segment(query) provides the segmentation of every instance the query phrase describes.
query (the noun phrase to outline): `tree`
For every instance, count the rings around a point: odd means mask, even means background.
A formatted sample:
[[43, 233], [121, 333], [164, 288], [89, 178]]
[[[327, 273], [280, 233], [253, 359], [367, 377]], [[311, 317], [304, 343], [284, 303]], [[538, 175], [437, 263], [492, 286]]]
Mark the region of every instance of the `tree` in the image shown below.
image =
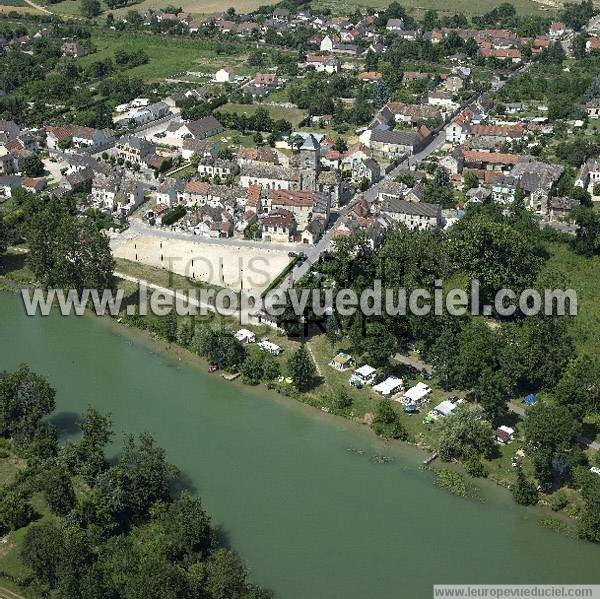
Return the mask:
[[454, 459], [464, 460], [481, 455], [489, 457], [493, 450], [492, 428], [490, 422], [484, 419], [484, 414], [481, 407], [473, 404], [462, 404], [457, 407], [452, 415], [445, 418], [440, 422], [439, 451], [440, 457], [446, 461]]
[[23, 170], [28, 177], [40, 177], [44, 175], [44, 170], [45, 168], [43, 162], [37, 154], [33, 154], [26, 158], [23, 164]]
[[465, 217], [452, 228], [448, 236], [447, 248], [451, 262], [455, 269], [462, 272], [471, 280], [476, 279], [480, 284], [480, 296], [483, 302], [492, 303], [497, 291], [504, 288], [513, 289], [517, 294], [522, 290], [532, 286], [544, 260], [544, 254], [541, 245], [523, 232], [519, 231], [499, 217], [486, 212], [485, 206], [469, 208]]
[[290, 375], [296, 387], [301, 391], [308, 391], [313, 385], [316, 378], [316, 369], [313, 361], [304, 343], [289, 357], [287, 364]]
[[377, 403], [372, 428], [377, 435], [405, 441], [408, 439], [408, 434], [397, 412], [393, 408], [391, 400], [387, 399], [383, 399]]
[[506, 400], [510, 386], [504, 374], [501, 370], [494, 370], [485, 368], [475, 383], [472, 392], [472, 398], [480, 404], [484, 409], [487, 416], [493, 423], [506, 413]]
[[467, 171], [464, 175], [464, 185], [463, 189], [466, 191], [470, 190], [470, 189], [479, 187], [479, 180], [476, 174], [471, 171]]
[[577, 226], [576, 236], [571, 243], [571, 247], [575, 252], [584, 256], [590, 257], [600, 253], [600, 216], [591, 208], [583, 206], [578, 206], [571, 211], [573, 218]]
[[32, 372], [27, 365], [22, 365], [15, 372], [0, 374], [0, 434], [6, 437], [12, 437], [19, 448], [24, 449], [35, 437], [43, 418], [52, 412], [55, 407], [55, 391], [43, 377]]
[[558, 404], [568, 407], [579, 420], [588, 415], [600, 412], [600, 359], [595, 355], [584, 354], [571, 360], [554, 390], [553, 395]]
[[80, 427], [82, 434], [82, 438], [74, 445], [75, 461], [76, 459], [75, 471], [83, 476], [89, 484], [93, 484], [96, 478], [106, 467], [106, 461], [104, 451], [106, 446], [113, 436], [112, 426], [112, 422], [110, 414], [103, 415], [94, 408], [88, 407]]
[[49, 522], [42, 524], [35, 524], [28, 528], [24, 539], [21, 551], [21, 556], [24, 564], [31, 568], [38, 579], [48, 583], [51, 587], [55, 585], [58, 579], [59, 561], [59, 553], [63, 544], [63, 536], [59, 526], [53, 522]]
[[192, 561], [206, 557], [216, 546], [217, 541], [215, 533], [211, 526], [210, 518], [203, 508], [201, 500], [197, 498], [192, 498], [188, 493], [184, 493], [169, 505], [160, 513], [159, 521], [164, 535], [161, 535], [164, 555], [171, 561], [178, 560]]
[[81, 0], [80, 9], [82, 15], [89, 19], [98, 16], [101, 12], [101, 6], [99, 0]]
[[116, 464], [101, 474], [97, 480], [98, 499], [101, 505], [118, 520], [125, 522], [134, 521], [145, 516], [152, 504], [158, 501], [168, 501], [170, 497], [170, 485], [178, 474], [177, 468], [166, 461], [164, 450], [156, 445], [152, 436], [146, 432], [139, 436], [137, 444], [132, 434], [125, 437], [123, 448], [118, 456]]
[[373, 87], [372, 95], [373, 103], [375, 107], [380, 108], [386, 104], [390, 97], [390, 93], [388, 88], [386, 84], [383, 80], [378, 80], [380, 81], [376, 81]]
[[516, 470], [517, 478], [516, 483], [510, 488], [515, 502], [521, 505], [536, 505], [539, 499], [539, 495], [536, 487], [534, 483], [526, 478], [521, 465], [518, 465]]
[[34, 215], [29, 224], [27, 235], [30, 248], [27, 260], [29, 266], [43, 286], [55, 288], [74, 289], [80, 292], [84, 289], [112, 289], [114, 285], [113, 274], [115, 264], [110, 247], [108, 236], [85, 221], [65, 213], [64, 208], [50, 201], [45, 208]]
[[353, 402], [352, 397], [348, 391], [344, 386], [338, 386], [333, 392], [330, 397], [330, 402], [335, 411], [342, 411], [347, 409], [351, 407]]
[[542, 485], [547, 485], [551, 483], [553, 460], [561, 456], [570, 449], [581, 432], [581, 425], [575, 419], [567, 407], [540, 400], [526, 411], [523, 421], [523, 430], [525, 437], [527, 450], [532, 456], [536, 476]]
[[0, 213], [0, 255], [6, 251], [8, 244], [8, 230], [3, 217]]
[[75, 506], [75, 494], [72, 482], [68, 473], [63, 469], [59, 467], [53, 467], [44, 471], [42, 478], [43, 480], [44, 493], [47, 503], [54, 512], [58, 514], [66, 514]]
[[11, 486], [0, 488], [0, 527], [6, 531], [11, 531], [16, 530], [25, 526], [33, 519], [34, 512], [23, 491], [15, 486]]

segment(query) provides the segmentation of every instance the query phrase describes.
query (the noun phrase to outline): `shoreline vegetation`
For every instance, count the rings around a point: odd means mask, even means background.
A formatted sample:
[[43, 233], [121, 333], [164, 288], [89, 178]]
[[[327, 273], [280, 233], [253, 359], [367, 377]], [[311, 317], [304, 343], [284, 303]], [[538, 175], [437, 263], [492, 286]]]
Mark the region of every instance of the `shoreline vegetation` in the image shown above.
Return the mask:
[[[337, 416], [355, 431], [362, 430], [374, 440], [378, 440], [394, 450], [413, 449], [420, 454], [413, 457], [421, 463], [421, 468], [433, 474], [432, 484], [443, 490], [456, 496], [471, 500], [482, 501], [479, 488], [474, 483], [475, 479], [486, 480], [495, 486], [510, 492], [512, 485], [506, 477], [487, 470], [483, 477], [471, 475], [468, 464], [455, 459], [440, 466], [428, 462], [436, 447], [421, 434], [415, 437], [394, 438], [388, 434], [378, 434], [373, 427], [373, 414], [367, 413], [362, 419], [347, 411], [324, 409], [322, 402], [309, 391], [300, 391], [289, 386], [289, 378], [279, 384], [260, 382], [255, 384], [244, 381], [242, 376], [229, 381], [220, 370], [217, 375], [227, 384], [255, 388], [261, 387], [272, 392], [268, 399], [293, 399], [301, 405], [318, 410], [310, 410], [311, 416]], [[207, 368], [212, 361], [207, 357], [200, 355], [188, 345], [183, 345], [175, 338], [168, 339], [163, 331], [141, 323], [139, 317], [123, 316], [101, 318], [121, 334], [135, 335], [134, 342], [150, 344], [166, 355], [184, 360], [195, 368]], [[577, 516], [564, 512], [557, 514], [553, 502], [540, 499], [537, 505], [529, 506], [538, 515], [537, 521], [540, 526], [579, 540], [576, 530]], [[0, 291], [4, 290], [19, 294], [22, 287], [36, 287], [32, 281], [27, 284], [17, 283], [0, 272]], [[209, 321], [219, 321], [221, 325], [230, 326], [235, 323], [235, 319], [213, 315], [204, 318]], [[382, 454], [374, 454], [369, 458], [380, 465], [390, 463], [394, 459]], [[250, 325], [251, 329], [273, 335], [274, 331], [267, 327], [258, 327]], [[131, 291], [131, 282], [119, 278], [119, 286]], [[163, 269], [154, 269], [162, 282], [169, 273]], [[360, 449], [347, 449], [362, 456], [365, 452]], [[380, 402], [371, 391], [369, 401]], [[276, 333], [278, 342], [283, 343], [282, 333]], [[122, 271], [126, 261], [120, 260], [119, 265]], [[146, 274], [151, 274], [152, 267], [145, 267]], [[97, 316], [87, 309], [86, 316]], [[234, 368], [231, 372], [240, 372]]]
[[201, 498], [193, 493], [181, 471], [166, 460], [166, 454], [149, 433], [124, 434], [120, 451], [109, 461], [104, 452], [114, 436], [111, 415], [102, 413], [90, 406], [77, 419], [78, 439], [59, 442], [56, 428], [48, 420], [55, 412], [55, 391], [44, 377], [22, 364], [14, 371], [2, 372], [0, 376], [1, 433], [0, 438], [0, 456], [2, 463], [0, 494], [0, 530], [4, 537], [0, 560], [0, 582], [28, 597], [84, 597], [142, 596], [166, 599], [220, 599], [226, 596], [241, 599], [271, 599], [273, 593], [249, 582], [247, 568], [236, 552], [230, 549], [204, 509]]

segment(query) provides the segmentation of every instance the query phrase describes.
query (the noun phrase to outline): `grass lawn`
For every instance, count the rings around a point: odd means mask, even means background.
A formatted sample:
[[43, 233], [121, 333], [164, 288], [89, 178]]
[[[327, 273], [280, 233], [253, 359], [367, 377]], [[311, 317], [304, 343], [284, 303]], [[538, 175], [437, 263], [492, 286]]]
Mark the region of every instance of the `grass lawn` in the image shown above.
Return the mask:
[[577, 292], [578, 308], [578, 314], [570, 319], [570, 327], [572, 336], [579, 352], [586, 352], [592, 354], [600, 353], [600, 312], [599, 308], [600, 288], [600, 257], [588, 258], [576, 255], [565, 244], [554, 244], [549, 247], [552, 255], [545, 267], [548, 271], [557, 271], [564, 279], [567, 287], [573, 289]]
[[149, 57], [149, 63], [126, 70], [127, 74], [141, 77], [145, 80], [155, 80], [174, 75], [188, 70], [213, 72], [225, 65], [235, 67], [243, 64], [245, 57], [241, 54], [218, 54], [211, 49], [209, 45], [200, 40], [180, 39], [172, 37], [153, 35], [124, 35], [103, 33], [93, 36], [93, 41], [98, 51], [79, 59], [80, 64], [84, 65], [110, 57], [114, 58], [114, 53], [119, 50], [133, 51], [143, 49]]
[[271, 117], [275, 120], [284, 119], [290, 121], [294, 127], [297, 127], [300, 121], [305, 117], [305, 113], [301, 109], [295, 108], [286, 108], [275, 106], [271, 106], [259, 104], [247, 104], [229, 103], [218, 108], [219, 111], [230, 113], [234, 112], [239, 114], [252, 115], [261, 107], [268, 111]]

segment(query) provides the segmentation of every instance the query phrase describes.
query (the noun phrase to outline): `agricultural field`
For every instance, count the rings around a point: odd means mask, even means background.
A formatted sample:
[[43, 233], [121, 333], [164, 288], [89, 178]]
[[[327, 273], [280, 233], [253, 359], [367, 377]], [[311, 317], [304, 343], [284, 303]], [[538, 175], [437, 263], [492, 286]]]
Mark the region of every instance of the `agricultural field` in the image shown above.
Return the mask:
[[123, 35], [103, 33], [93, 37], [93, 41], [98, 51], [80, 59], [82, 65], [112, 57], [119, 50], [131, 51], [143, 50], [149, 57], [148, 63], [127, 70], [127, 74], [140, 77], [148, 81], [156, 80], [176, 75], [187, 70], [213, 72], [226, 65], [234, 68], [243, 64], [245, 60], [245, 55], [219, 54], [209, 48], [205, 42], [192, 40], [149, 35], [145, 36]]
[[[483, 14], [498, 6], [499, 2], [495, 0], [481, 0], [477, 2], [471, 2], [467, 0], [454, 0], [448, 3], [441, 0], [407, 0], [401, 3], [408, 12], [418, 16], [430, 9], [436, 10], [441, 14], [453, 14], [463, 12], [466, 16]], [[347, 2], [341, 2], [337, 0], [316, 0], [312, 5], [315, 11], [325, 8], [329, 9], [335, 14], [349, 15], [357, 8], [363, 10], [367, 8], [385, 8], [390, 4], [389, 0], [351, 0]], [[554, 10], [563, 3], [554, 0], [515, 0], [511, 2], [519, 14], [541, 14]]]

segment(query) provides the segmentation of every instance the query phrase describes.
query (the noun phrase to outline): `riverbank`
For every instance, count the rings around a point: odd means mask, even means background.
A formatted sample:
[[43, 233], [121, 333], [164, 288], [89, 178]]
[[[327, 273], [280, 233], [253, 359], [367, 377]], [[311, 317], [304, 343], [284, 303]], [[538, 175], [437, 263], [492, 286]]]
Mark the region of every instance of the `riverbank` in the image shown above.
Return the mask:
[[[317, 335], [310, 338], [307, 343], [311, 355], [321, 375], [319, 383], [310, 392], [301, 393], [286, 381], [286, 359], [299, 345], [299, 341], [288, 338], [283, 334], [268, 327], [245, 325], [256, 333], [257, 338], [267, 337], [285, 349], [283, 356], [277, 359], [283, 372], [279, 380], [255, 387], [262, 395], [264, 389], [275, 392], [271, 396], [281, 398], [284, 402], [290, 398], [314, 410], [318, 416], [326, 419], [333, 415], [354, 426], [359, 425], [361, 430], [371, 438], [375, 437], [370, 427], [377, 403], [382, 400], [369, 386], [359, 390], [348, 386], [349, 371], [339, 372], [328, 365], [332, 358], [338, 351], [349, 351], [345, 341], [332, 345], [325, 335]], [[409, 434], [409, 441], [384, 440], [391, 447], [409, 446], [420, 452], [420, 461], [424, 460], [437, 449], [438, 429], [435, 423], [424, 423], [423, 414], [409, 415], [404, 413], [399, 404], [392, 402], [399, 418]], [[163, 340], [164, 331], [159, 317], [149, 316], [143, 320], [129, 317], [123, 312], [114, 324], [119, 327], [125, 326], [131, 331], [141, 331], [140, 324], [144, 325], [146, 334], [186, 363], [196, 365], [206, 370], [209, 363], [186, 348]], [[493, 459], [485, 461], [488, 480], [508, 490], [515, 479], [512, 463], [522, 446], [522, 439], [518, 437], [512, 444], [497, 446], [498, 453]], [[558, 516], [572, 525], [576, 521], [581, 505], [580, 497], [570, 489], [567, 493], [567, 505], [563, 507]], [[408, 365], [396, 360], [387, 373], [401, 376], [410, 386], [423, 379], [422, 375], [415, 376]], [[233, 331], [239, 328], [233, 320], [214, 315], [196, 319], [196, 325], [207, 326], [217, 324]], [[351, 408], [336, 410], [331, 408], [331, 396], [343, 387], [352, 400]], [[434, 379], [426, 381], [433, 389], [429, 404], [430, 408], [445, 399], [451, 393], [443, 390]], [[120, 281], [120, 285], [131, 298], [135, 295], [135, 285], [128, 281]], [[240, 379], [227, 383], [237, 389], [254, 387], [245, 384]], [[525, 471], [532, 476], [532, 467], [527, 458], [521, 458]], [[164, 282], [165, 270], [157, 269], [156, 279]], [[27, 274], [19, 270], [15, 280], [24, 281]], [[153, 280], [153, 271], [148, 266], [145, 271], [151, 283]], [[253, 344], [248, 346], [248, 352], [260, 352]], [[548, 505], [550, 497], [545, 495], [542, 503]], [[14, 290], [16, 286], [14, 280], [8, 279]], [[458, 469], [464, 473], [464, 468], [459, 465]]]
[[[288, 599], [341, 596], [347, 599], [389, 599], [401, 587], [406, 597], [429, 597], [433, 582], [494, 583], [500, 570], [504, 580], [516, 583], [583, 583], [596, 581], [600, 547], [572, 540], [537, 526], [541, 510], [516, 506], [509, 495], [489, 481], [475, 481], [484, 502], [456, 497], [433, 484], [433, 474], [422, 469], [423, 454], [411, 447], [378, 439], [366, 428], [261, 389], [228, 382], [207, 373], [203, 362], [154, 341], [150, 335], [103, 318], [26, 317], [16, 296], [4, 293], [0, 295], [3, 331], [11, 343], [0, 345], [0, 365], [11, 370], [24, 360], [36, 371], [47, 376], [57, 391], [57, 417], [53, 420], [62, 438], [72, 438], [72, 421], [90, 404], [103, 412], [112, 412], [116, 436], [109, 456], [118, 450], [122, 431], [150, 432], [167, 452], [167, 459], [183, 468], [187, 487], [200, 495], [223, 535], [248, 563], [252, 579], [275, 590], [277, 597]], [[375, 456], [386, 456], [392, 460], [382, 464]]]

